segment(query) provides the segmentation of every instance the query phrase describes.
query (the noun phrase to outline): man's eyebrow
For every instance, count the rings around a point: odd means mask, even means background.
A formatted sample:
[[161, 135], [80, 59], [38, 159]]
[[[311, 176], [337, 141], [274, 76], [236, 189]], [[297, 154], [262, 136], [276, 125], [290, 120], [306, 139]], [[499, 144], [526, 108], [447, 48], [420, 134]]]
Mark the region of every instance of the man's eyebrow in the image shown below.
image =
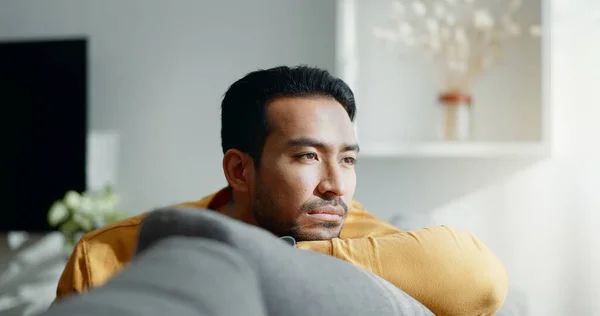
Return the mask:
[[[330, 150], [333, 146], [329, 144], [311, 138], [305, 137], [300, 137], [302, 138], [293, 139], [288, 142], [288, 147], [312, 147], [319, 148], [325, 150]], [[354, 151], [359, 152], [360, 148], [358, 144], [348, 144], [343, 146], [343, 151]]]
[[358, 144], [348, 144], [350, 145], [346, 145], [343, 149], [344, 152], [349, 151], [353, 151], [360, 152], [360, 148]]

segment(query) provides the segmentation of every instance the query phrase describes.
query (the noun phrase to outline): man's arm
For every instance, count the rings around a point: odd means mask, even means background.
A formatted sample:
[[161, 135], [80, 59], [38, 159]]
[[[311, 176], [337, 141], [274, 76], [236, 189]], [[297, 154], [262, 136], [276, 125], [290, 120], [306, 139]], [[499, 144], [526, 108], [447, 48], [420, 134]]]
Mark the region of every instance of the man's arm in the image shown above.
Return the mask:
[[397, 227], [378, 218], [367, 211], [362, 204], [355, 200], [353, 200], [347, 217], [343, 225], [340, 235], [341, 239], [355, 238], [376, 237], [385, 236], [401, 232], [403, 232]]
[[[443, 226], [407, 232], [398, 231], [392, 234], [386, 224], [387, 235], [379, 235], [363, 238], [348, 238], [297, 243], [299, 248], [325, 253], [360, 266], [384, 278], [418, 300], [438, 316], [453, 315], [467, 316], [472, 315], [493, 315], [501, 306], [507, 294], [507, 274], [502, 264], [492, 251], [474, 236], [465, 230]], [[371, 215], [371, 221], [377, 219]]]

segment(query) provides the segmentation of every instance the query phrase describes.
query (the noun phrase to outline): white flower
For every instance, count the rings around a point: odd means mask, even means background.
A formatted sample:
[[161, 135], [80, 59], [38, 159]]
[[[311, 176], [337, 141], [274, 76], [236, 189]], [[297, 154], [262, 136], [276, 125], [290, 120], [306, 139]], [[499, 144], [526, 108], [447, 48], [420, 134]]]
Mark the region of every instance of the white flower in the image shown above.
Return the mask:
[[111, 212], [115, 210], [118, 204], [118, 200], [114, 199], [99, 199], [96, 203], [96, 208], [98, 212], [103, 214], [106, 213]]
[[81, 203], [81, 198], [80, 194], [75, 191], [71, 190], [66, 193], [64, 198], [64, 202], [68, 208], [74, 210], [79, 208]]
[[103, 200], [98, 200], [96, 203], [96, 211], [99, 213], [105, 213], [110, 211], [114, 209], [113, 205], [109, 201]]
[[427, 9], [425, 5], [422, 1], [413, 1], [413, 9], [415, 13], [419, 16], [423, 16], [427, 13]]
[[441, 2], [437, 2], [434, 4], [434, 8], [435, 16], [440, 19], [444, 17], [445, 12], [445, 8]]
[[427, 28], [431, 34], [438, 34], [439, 32], [439, 25], [437, 20], [433, 18], [428, 18], [426, 21]]
[[93, 229], [93, 224], [91, 220], [87, 217], [79, 213], [75, 213], [72, 218], [75, 223], [82, 229], [87, 232]]
[[486, 31], [490, 29], [494, 26], [494, 20], [489, 11], [485, 10], [476, 10], [473, 15], [473, 21], [475, 28], [476, 28], [480, 30]]
[[399, 28], [401, 36], [407, 37], [413, 34], [413, 29], [411, 25], [409, 23], [405, 22], [401, 24]]
[[456, 18], [452, 13], [451, 15], [450, 13], [446, 15], [445, 20], [447, 25], [452, 26], [456, 23]]
[[49, 225], [53, 227], [57, 225], [61, 222], [67, 219], [69, 212], [67, 206], [63, 203], [59, 201], [55, 201], [57, 202], [54, 202], [50, 209], [48, 213], [48, 221]]
[[81, 198], [81, 202], [80, 206], [79, 211], [83, 213], [90, 214], [94, 212], [95, 208], [95, 204], [92, 198], [89, 194], [84, 194]]

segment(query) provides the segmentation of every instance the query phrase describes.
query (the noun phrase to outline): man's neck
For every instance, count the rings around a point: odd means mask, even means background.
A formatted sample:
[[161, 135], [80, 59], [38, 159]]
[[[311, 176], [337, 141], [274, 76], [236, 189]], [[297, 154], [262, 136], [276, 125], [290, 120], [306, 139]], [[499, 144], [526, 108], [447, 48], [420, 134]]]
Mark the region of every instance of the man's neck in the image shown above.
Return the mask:
[[244, 209], [240, 209], [231, 199], [230, 201], [217, 208], [216, 211], [224, 215], [237, 220], [244, 222], [244, 223], [256, 226], [257, 223], [252, 213]]

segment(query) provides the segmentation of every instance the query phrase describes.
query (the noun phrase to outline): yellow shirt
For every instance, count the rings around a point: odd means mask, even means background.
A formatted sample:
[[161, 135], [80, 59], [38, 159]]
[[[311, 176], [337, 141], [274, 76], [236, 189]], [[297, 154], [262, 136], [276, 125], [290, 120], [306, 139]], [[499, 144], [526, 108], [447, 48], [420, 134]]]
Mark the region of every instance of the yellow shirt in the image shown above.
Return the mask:
[[[502, 264], [489, 248], [467, 231], [443, 226], [407, 232], [402, 231], [370, 214], [357, 202], [353, 200], [339, 238], [323, 241], [298, 242], [298, 248], [324, 253], [345, 260], [372, 272], [389, 281], [422, 303], [438, 316], [451, 315], [494, 315], [505, 299], [507, 292], [507, 275]], [[88, 289], [101, 286], [128, 264], [134, 251], [139, 227], [145, 213], [85, 234], [77, 244], [60, 278], [57, 289], [57, 300], [74, 292], [84, 292]], [[216, 209], [228, 201], [230, 195], [226, 189], [195, 202], [188, 202], [181, 205], [203, 208]]]

